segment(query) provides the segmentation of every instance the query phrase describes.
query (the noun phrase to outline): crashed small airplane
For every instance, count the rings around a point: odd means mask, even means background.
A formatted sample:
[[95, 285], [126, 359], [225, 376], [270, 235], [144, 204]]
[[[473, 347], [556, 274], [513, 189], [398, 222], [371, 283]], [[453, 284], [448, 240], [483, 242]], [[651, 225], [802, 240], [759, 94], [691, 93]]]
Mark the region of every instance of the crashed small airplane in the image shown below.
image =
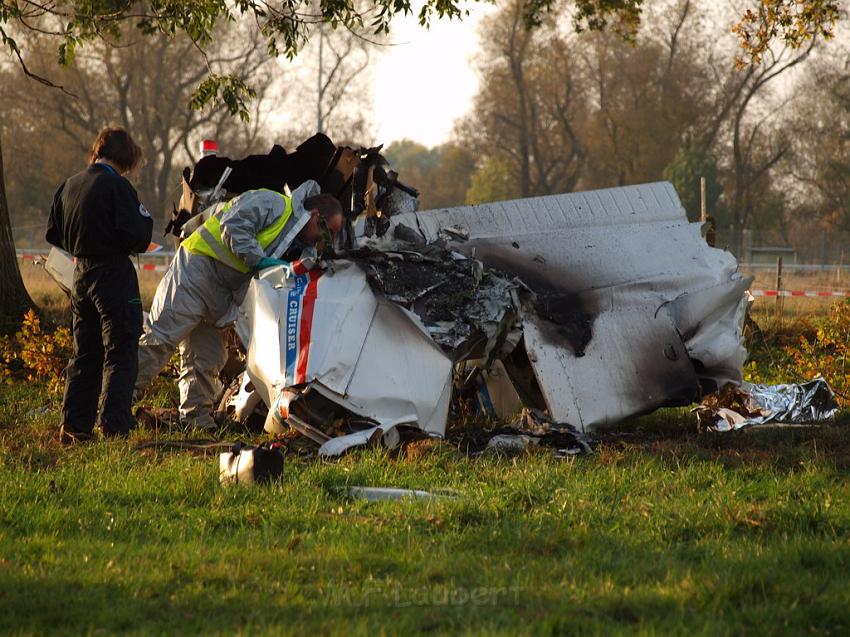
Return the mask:
[[[247, 349], [247, 374], [273, 413], [286, 420], [292, 398], [315, 396], [372, 424], [371, 432], [353, 434], [352, 443], [400, 425], [418, 427], [433, 435], [444, 435], [453, 385], [451, 372], [459, 362], [474, 360], [483, 371], [500, 360], [523, 404], [544, 411], [554, 422], [568, 424], [583, 432], [664, 406], [687, 405], [728, 382], [740, 383], [746, 352], [741, 341], [749, 280], [740, 276], [733, 255], [706, 245], [698, 224], [689, 223], [671, 184], [661, 183], [392, 216], [383, 236], [355, 234], [358, 248], [328, 262], [325, 270], [265, 272], [252, 283], [236, 328]], [[323, 450], [338, 450], [346, 441], [329, 441]]]
[[350, 447], [378, 441], [393, 447], [406, 428], [444, 436], [452, 397], [475, 387], [500, 393], [501, 411], [521, 404], [545, 414], [550, 424], [582, 433], [666, 406], [688, 405], [729, 383], [740, 384], [746, 352], [741, 339], [750, 279], [740, 276], [733, 254], [708, 246], [697, 223], [689, 222], [673, 186], [665, 182], [426, 211], [417, 210], [417, 192], [399, 181], [377, 149], [336, 148], [328, 138], [317, 134], [289, 155], [277, 145], [271, 154], [238, 161], [206, 156], [184, 174], [184, 194], [172, 230], [187, 232], [205, 208], [226, 197], [254, 187], [294, 188], [311, 178], [342, 201], [349, 223], [332, 256], [319, 263], [301, 262], [265, 270], [252, 280], [235, 328], [245, 348], [245, 373], [239, 389], [228, 401], [237, 418], [267, 408], [266, 429], [273, 432], [290, 425], [320, 445], [320, 454], [337, 455]]

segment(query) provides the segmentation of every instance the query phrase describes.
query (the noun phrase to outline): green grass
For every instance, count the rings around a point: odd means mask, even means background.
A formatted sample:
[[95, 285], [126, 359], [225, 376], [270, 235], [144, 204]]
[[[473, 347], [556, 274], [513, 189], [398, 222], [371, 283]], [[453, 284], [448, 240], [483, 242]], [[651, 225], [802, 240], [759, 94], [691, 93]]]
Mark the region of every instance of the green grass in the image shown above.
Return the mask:
[[[845, 410], [833, 425], [812, 428], [752, 431], [723, 435], [698, 434], [687, 410], [665, 410], [604, 432], [594, 455], [557, 462], [543, 450], [511, 458], [469, 458], [447, 444], [419, 445], [402, 455], [368, 451], [328, 463], [289, 455], [281, 481], [254, 489], [219, 487], [217, 454], [133, 451], [133, 445], [157, 434], [138, 430], [129, 443], [107, 442], [63, 449], [55, 441], [60, 398], [33, 384], [0, 385], [0, 635], [84, 634], [405, 634], [413, 632], [491, 634], [847, 634], [850, 629], [850, 488], [850, 414]], [[344, 495], [351, 484], [456, 490], [458, 499], [375, 503], [351, 500]], [[772, 326], [769, 305], [758, 321], [771, 332], [752, 347], [760, 365], [770, 368], [782, 345], [808, 328], [808, 310]], [[147, 402], [164, 407], [171, 402], [165, 381]], [[46, 307], [59, 322], [64, 318], [63, 298]], [[246, 435], [231, 429], [228, 439]]]
[[[53, 441], [59, 398], [20, 384], [0, 387], [0, 634], [407, 634], [412, 632], [490, 634], [846, 634], [850, 627], [850, 481], [850, 419], [845, 412], [835, 425], [814, 428], [743, 432], [724, 436], [697, 434], [687, 412], [675, 409], [633, 421], [604, 435], [594, 455], [556, 462], [543, 451], [512, 458], [469, 458], [447, 444], [421, 445], [409, 454], [359, 453], [329, 463], [289, 455], [282, 480], [259, 488], [220, 488], [217, 457], [178, 452], [136, 452], [132, 444], [154, 435], [140, 430], [129, 443], [104, 442], [64, 449]], [[458, 499], [372, 503], [347, 499], [345, 491], [351, 484], [457, 490]]]

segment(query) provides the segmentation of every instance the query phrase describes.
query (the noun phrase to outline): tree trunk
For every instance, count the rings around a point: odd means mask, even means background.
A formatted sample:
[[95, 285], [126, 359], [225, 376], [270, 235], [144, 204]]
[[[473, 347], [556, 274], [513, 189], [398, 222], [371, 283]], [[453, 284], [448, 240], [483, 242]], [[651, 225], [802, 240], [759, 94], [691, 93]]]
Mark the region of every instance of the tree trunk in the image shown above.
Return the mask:
[[3, 302], [0, 306], [0, 333], [8, 333], [13, 331], [20, 325], [22, 317], [26, 311], [35, 307], [23, 283], [18, 263], [13, 237], [10, 216], [6, 197], [2, 155], [2, 140], [0, 140], [0, 298]]

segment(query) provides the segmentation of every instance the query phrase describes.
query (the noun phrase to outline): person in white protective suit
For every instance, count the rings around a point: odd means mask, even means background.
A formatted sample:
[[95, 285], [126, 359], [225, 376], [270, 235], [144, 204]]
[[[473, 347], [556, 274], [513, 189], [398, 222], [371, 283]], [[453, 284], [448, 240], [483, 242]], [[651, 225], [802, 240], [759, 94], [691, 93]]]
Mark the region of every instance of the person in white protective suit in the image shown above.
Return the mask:
[[290, 263], [283, 258], [291, 256], [292, 248], [300, 246], [316, 255], [315, 250], [329, 244], [343, 225], [342, 207], [332, 195], [321, 194], [317, 182], [310, 180], [298, 187], [290, 197], [265, 189], [246, 192], [223, 204], [219, 204], [208, 220], [183, 241], [163, 278], [158, 285], [139, 345], [139, 371], [135, 388], [137, 397], [168, 362], [179, 344], [182, 362], [179, 380], [181, 422], [201, 427], [215, 427], [212, 413], [221, 390], [219, 375], [227, 359], [223, 329], [235, 320], [238, 306], [244, 298], [252, 275], [263, 268]]

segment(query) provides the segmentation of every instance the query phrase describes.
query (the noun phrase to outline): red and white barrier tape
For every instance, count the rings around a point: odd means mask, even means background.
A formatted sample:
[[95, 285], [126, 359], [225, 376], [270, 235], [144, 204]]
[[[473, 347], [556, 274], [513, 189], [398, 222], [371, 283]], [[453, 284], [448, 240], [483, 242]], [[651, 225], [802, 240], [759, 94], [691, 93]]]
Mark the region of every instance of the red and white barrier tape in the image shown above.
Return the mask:
[[165, 272], [168, 268], [168, 266], [164, 265], [149, 264], [145, 263], [143, 264], [134, 264], [137, 269], [144, 271]]
[[787, 290], [749, 290], [754, 297], [805, 297], [828, 298], [841, 298], [850, 297], [850, 292], [846, 291], [809, 291]]
[[[850, 298], [850, 291], [837, 291], [807, 290], [803, 291], [799, 290], [749, 290], [750, 294], [755, 297], [800, 297], [823, 298]], [[147, 263], [133, 263], [137, 268], [143, 271], [165, 272], [169, 267], [165, 265], [159, 265]], [[30, 260], [43, 259], [43, 255], [29, 255], [26, 254], [18, 256], [23, 260]], [[300, 274], [306, 271], [306, 268], [302, 267], [300, 261], [294, 262], [295, 273]]]

